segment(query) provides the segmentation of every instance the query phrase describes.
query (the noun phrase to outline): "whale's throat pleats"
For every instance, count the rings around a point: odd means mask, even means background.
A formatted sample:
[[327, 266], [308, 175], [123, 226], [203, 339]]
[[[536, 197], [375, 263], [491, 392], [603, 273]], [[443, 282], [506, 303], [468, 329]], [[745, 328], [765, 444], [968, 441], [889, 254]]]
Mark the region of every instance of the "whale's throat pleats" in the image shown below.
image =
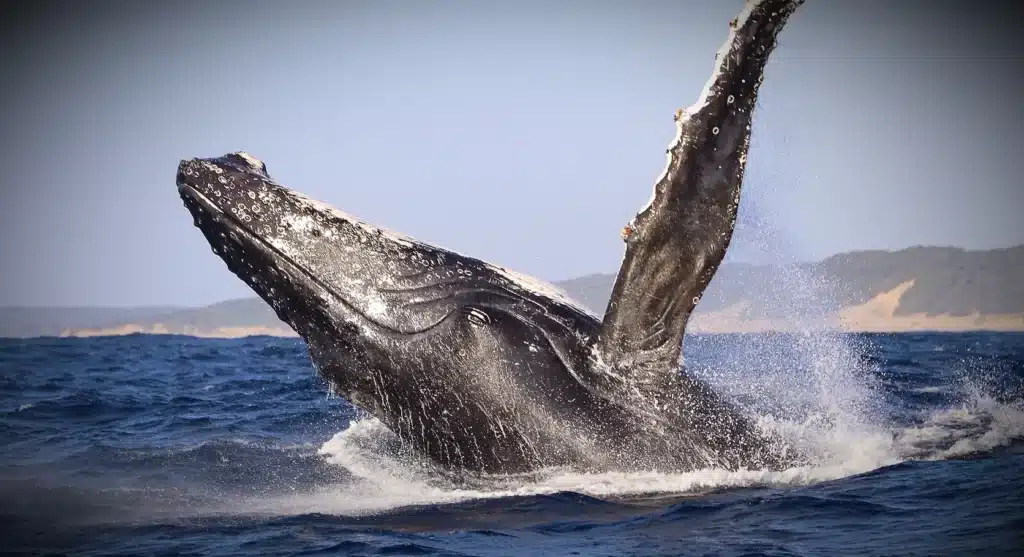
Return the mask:
[[678, 369], [685, 325], [725, 254], [734, 229], [757, 94], [769, 54], [775, 47], [777, 34], [802, 0], [749, 0], [741, 14], [729, 24], [729, 37], [716, 56], [714, 71], [697, 103], [676, 113], [677, 133], [669, 148], [666, 171], [656, 181], [652, 199], [623, 230], [626, 250], [605, 315], [596, 349], [600, 360], [626, 374]]

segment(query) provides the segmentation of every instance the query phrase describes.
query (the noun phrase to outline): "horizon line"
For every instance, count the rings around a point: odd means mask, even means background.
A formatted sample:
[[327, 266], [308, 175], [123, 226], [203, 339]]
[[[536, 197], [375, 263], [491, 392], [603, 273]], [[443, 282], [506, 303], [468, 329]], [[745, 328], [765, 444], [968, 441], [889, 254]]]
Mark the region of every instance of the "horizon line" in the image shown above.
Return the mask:
[[[256, 299], [260, 298], [254, 294], [249, 296], [229, 298], [213, 302], [190, 305], [160, 304], [116, 305], [83, 305], [79, 304], [67, 305], [0, 305], [0, 310], [163, 310], [172, 311], [204, 308], [232, 302]], [[1007, 251], [1017, 249], [1024, 249], [1024, 243], [1001, 247], [976, 248], [948, 245], [928, 245], [918, 244], [900, 248], [867, 248], [834, 253], [816, 260], [787, 262], [782, 265], [816, 264], [838, 256], [863, 253], [897, 253], [925, 249], [950, 249], [965, 252], [980, 252]], [[561, 283], [598, 276], [614, 275], [617, 270], [603, 272], [597, 271], [566, 278], [550, 280], [542, 279], [552, 284]], [[770, 267], [778, 263], [755, 263], [747, 261], [735, 261], [725, 260], [719, 268], [734, 265], [748, 265], [756, 267]]]

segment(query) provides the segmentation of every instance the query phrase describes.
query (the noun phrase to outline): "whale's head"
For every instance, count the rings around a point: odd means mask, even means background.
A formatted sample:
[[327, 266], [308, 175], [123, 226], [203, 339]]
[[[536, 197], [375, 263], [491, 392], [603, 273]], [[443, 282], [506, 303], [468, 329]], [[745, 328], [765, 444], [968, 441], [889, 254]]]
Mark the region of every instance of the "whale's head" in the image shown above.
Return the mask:
[[182, 160], [176, 177], [180, 195], [215, 253], [307, 342], [313, 362], [337, 393], [378, 417], [399, 434], [445, 463], [477, 469], [503, 468], [518, 458], [530, 469], [540, 430], [550, 431], [552, 421], [572, 422], [575, 410], [568, 402], [589, 396], [579, 379], [591, 337], [596, 336], [598, 320], [579, 308], [553, 288], [484, 262], [383, 230], [275, 183], [262, 162], [242, 152], [217, 158]]

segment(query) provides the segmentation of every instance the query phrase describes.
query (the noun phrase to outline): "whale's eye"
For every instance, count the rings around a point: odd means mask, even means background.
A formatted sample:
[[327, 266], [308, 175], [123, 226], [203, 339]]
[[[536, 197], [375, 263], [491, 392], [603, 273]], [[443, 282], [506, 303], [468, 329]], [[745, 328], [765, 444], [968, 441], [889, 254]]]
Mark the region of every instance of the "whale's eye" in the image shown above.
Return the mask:
[[472, 324], [479, 325], [489, 325], [492, 321], [489, 315], [481, 310], [476, 308], [469, 308], [467, 311], [467, 317]]

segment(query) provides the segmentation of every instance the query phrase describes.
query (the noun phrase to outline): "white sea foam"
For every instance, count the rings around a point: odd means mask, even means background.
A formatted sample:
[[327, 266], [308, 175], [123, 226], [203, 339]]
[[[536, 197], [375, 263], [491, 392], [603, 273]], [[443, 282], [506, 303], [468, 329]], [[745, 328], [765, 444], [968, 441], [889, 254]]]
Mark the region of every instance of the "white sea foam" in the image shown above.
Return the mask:
[[346, 515], [367, 515], [402, 507], [456, 503], [471, 500], [542, 495], [568, 491], [597, 497], [610, 498], [649, 494], [695, 494], [714, 489], [763, 485], [800, 485], [844, 476], [861, 470], [850, 471], [842, 467], [796, 468], [780, 472], [708, 470], [680, 473], [651, 472], [584, 474], [554, 470], [542, 471], [530, 478], [494, 478], [471, 488], [453, 485], [432, 472], [430, 466], [415, 459], [401, 459], [384, 446], [392, 446], [392, 435], [376, 418], [356, 422], [324, 444], [320, 451], [330, 462], [351, 472], [356, 477], [342, 484], [310, 493], [249, 502], [246, 506], [249, 512], [287, 515], [313, 512]]
[[1013, 441], [1024, 438], [1024, 405], [1017, 403], [1003, 404], [988, 395], [974, 393], [969, 400], [957, 406], [934, 411], [928, 418], [918, 425], [895, 432], [894, 442], [897, 451], [904, 457], [931, 460], [949, 459], [985, 452], [1007, 445]]
[[714, 490], [768, 486], [777, 487], [801, 486], [856, 475], [911, 459], [944, 459], [987, 451], [1024, 437], [1024, 408], [999, 404], [991, 399], [979, 399], [966, 406], [939, 411], [926, 423], [916, 427], [872, 430], [847, 423], [825, 427], [812, 421], [801, 423], [764, 419], [764, 425], [793, 438], [803, 437], [804, 448], [813, 447], [821, 459], [817, 464], [776, 471], [706, 469], [681, 473], [647, 472], [583, 474], [554, 469], [542, 471], [529, 477], [497, 477], [483, 480], [470, 487], [449, 482], [428, 463], [402, 449], [396, 437], [375, 418], [359, 419], [328, 441], [318, 450], [329, 462], [353, 475], [348, 480], [313, 492], [246, 501], [246, 512], [279, 515], [319, 513], [353, 516], [376, 514], [398, 508], [463, 502], [472, 500], [543, 495], [564, 492], [575, 492], [599, 498], [615, 499], [647, 495], [695, 496]]

